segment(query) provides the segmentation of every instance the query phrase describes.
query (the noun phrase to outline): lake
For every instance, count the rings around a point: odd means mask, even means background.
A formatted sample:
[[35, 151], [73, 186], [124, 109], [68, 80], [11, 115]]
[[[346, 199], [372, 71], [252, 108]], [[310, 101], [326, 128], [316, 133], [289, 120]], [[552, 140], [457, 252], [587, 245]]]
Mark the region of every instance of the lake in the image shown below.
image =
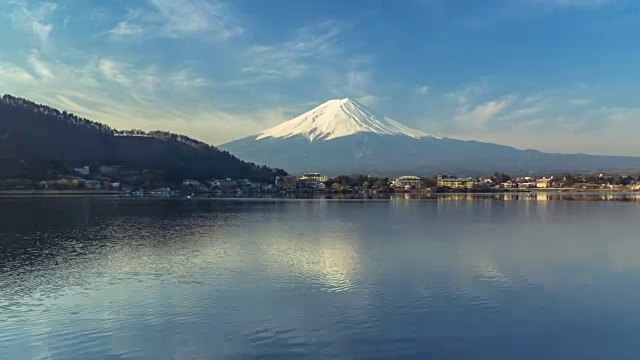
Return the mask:
[[445, 196], [423, 201], [396, 198], [383, 201], [256, 200], [34, 199], [0, 199], [0, 359], [487, 359], [638, 359], [640, 341], [640, 201], [595, 201], [588, 197], [566, 200], [549, 198]]

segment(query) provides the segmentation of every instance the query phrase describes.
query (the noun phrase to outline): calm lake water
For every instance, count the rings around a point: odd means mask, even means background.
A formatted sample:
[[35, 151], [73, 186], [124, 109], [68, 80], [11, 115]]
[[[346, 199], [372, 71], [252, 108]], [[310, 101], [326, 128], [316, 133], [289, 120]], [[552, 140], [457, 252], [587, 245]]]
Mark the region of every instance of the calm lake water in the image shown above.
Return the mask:
[[495, 197], [474, 199], [452, 196], [426, 201], [395, 200], [385, 201], [183, 201], [95, 199], [0, 199], [0, 359], [390, 359], [639, 359], [640, 347], [640, 201], [613, 201], [522, 199]]

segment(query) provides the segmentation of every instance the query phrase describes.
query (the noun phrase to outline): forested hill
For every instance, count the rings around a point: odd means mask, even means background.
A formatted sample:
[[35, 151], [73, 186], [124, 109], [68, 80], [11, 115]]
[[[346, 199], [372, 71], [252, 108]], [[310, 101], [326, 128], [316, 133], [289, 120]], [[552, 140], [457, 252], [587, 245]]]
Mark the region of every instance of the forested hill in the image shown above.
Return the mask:
[[144, 132], [139, 130], [119, 131], [102, 124], [44, 105], [40, 105], [25, 99], [4, 95], [0, 100], [0, 178], [20, 177], [42, 178], [53, 172], [63, 173], [71, 168], [80, 166], [119, 165], [124, 167], [160, 170], [168, 183], [175, 183], [187, 178], [203, 180], [214, 178], [246, 178], [256, 181], [272, 181], [277, 174], [285, 174], [282, 170], [273, 169], [245, 162], [212, 146], [185, 136], [162, 131]]

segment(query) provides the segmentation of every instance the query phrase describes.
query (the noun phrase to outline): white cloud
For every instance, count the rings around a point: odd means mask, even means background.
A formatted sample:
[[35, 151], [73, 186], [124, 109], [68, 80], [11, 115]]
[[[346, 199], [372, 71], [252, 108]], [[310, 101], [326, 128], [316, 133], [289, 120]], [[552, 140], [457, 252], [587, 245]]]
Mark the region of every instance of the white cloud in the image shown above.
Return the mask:
[[262, 80], [276, 79], [282, 77], [288, 77], [293, 78], [298, 77], [309, 71], [313, 62], [329, 57], [337, 51], [334, 46], [340, 37], [344, 27], [342, 24], [330, 21], [300, 29], [293, 39], [280, 43], [269, 45], [254, 45], [249, 47], [243, 56], [246, 63], [240, 71]]
[[220, 40], [226, 40], [244, 33], [244, 29], [231, 13], [227, 6], [221, 0], [147, 0], [148, 7], [137, 9], [129, 9], [124, 19], [120, 21], [111, 29], [105, 33], [112, 39], [123, 39], [143, 35], [153, 37], [157, 36], [178, 37], [195, 34], [208, 38], [212, 38]]
[[487, 125], [489, 121], [495, 119], [509, 104], [510, 100], [506, 98], [498, 100], [494, 100], [473, 106], [465, 106], [459, 110], [459, 112], [454, 119], [458, 122], [463, 123], [465, 126], [482, 127]]
[[601, 108], [594, 107], [591, 99], [584, 98], [584, 89], [573, 86], [543, 90], [530, 94], [506, 93], [486, 84], [470, 83], [440, 97], [430, 97], [424, 107], [429, 115], [423, 116], [422, 127], [428, 125], [430, 131], [448, 137], [484, 141], [513, 146], [524, 149], [531, 148], [544, 151], [570, 153], [580, 152], [594, 154], [619, 155], [639, 155], [633, 130], [640, 118], [640, 109], [619, 107]]
[[372, 76], [370, 72], [364, 71], [349, 71], [346, 75], [346, 87], [342, 90], [350, 94], [357, 93], [365, 91], [369, 88], [372, 82]]
[[38, 51], [33, 51], [27, 56], [27, 61], [32, 68], [41, 78], [50, 79], [54, 78], [54, 75], [50, 68], [44, 62], [40, 60]]
[[614, 0], [527, 0], [531, 5], [536, 6], [540, 6], [560, 8], [574, 8], [578, 7], [585, 8], [597, 8], [606, 5], [611, 4], [617, 2]]
[[31, 32], [41, 43], [46, 43], [53, 28], [52, 23], [47, 23], [47, 18], [57, 9], [57, 3], [45, 2], [39, 3], [37, 7], [30, 9], [26, 0], [24, 1], [19, 1], [15, 3], [15, 8], [11, 16], [13, 26], [16, 28]]
[[13, 64], [9, 63], [0, 62], [0, 77], [3, 83], [14, 83], [18, 84], [31, 83], [35, 82], [35, 78], [31, 74], [25, 70]]
[[576, 98], [578, 99], [570, 99], [568, 102], [569, 104], [578, 106], [587, 105], [593, 102], [592, 101], [591, 99], [580, 98]]
[[219, 1], [189, 0], [149, 0], [160, 12], [167, 20], [167, 26], [169, 31], [174, 34], [178, 34], [205, 31], [213, 31], [218, 36], [223, 39], [227, 39], [234, 36], [242, 34], [244, 30], [229, 13], [227, 8]]
[[222, 84], [235, 90], [259, 92], [262, 98], [268, 97], [277, 102], [284, 102], [289, 95], [281, 95], [286, 91], [290, 91], [294, 88], [299, 89], [296, 95], [304, 101], [333, 98], [351, 97], [356, 99], [367, 96], [376, 96], [381, 89], [374, 86], [373, 75], [368, 66], [373, 60], [369, 54], [352, 53], [346, 44], [347, 30], [351, 24], [333, 21], [327, 21], [303, 27], [281, 42], [251, 45], [241, 54], [237, 77]]
[[103, 75], [108, 79], [117, 83], [124, 86], [128, 86], [132, 83], [130, 79], [125, 74], [122, 65], [113, 60], [107, 58], [103, 58], [98, 61], [98, 66]]
[[368, 94], [356, 98], [357, 101], [366, 106], [375, 106], [388, 101], [391, 100], [391, 96], [380, 96]]
[[464, 85], [460, 88], [452, 92], [446, 94], [445, 97], [450, 100], [456, 102], [459, 106], [463, 106], [467, 104], [475, 97], [484, 94], [487, 90], [487, 84], [485, 80], [481, 82], [477, 82], [469, 83]]
[[519, 118], [529, 116], [538, 113], [542, 112], [544, 109], [541, 107], [526, 107], [522, 108], [516, 109], [509, 114], [508, 114], [507, 118], [513, 119], [514, 118]]
[[415, 90], [416, 93], [419, 94], [423, 95], [428, 93], [430, 89], [429, 86], [425, 85], [418, 87]]
[[132, 24], [126, 21], [121, 21], [113, 28], [107, 32], [107, 33], [111, 39], [120, 39], [140, 34], [144, 31], [140, 25], [136, 24]]
[[171, 75], [168, 78], [169, 81], [173, 83], [174, 86], [186, 88], [197, 88], [206, 86], [210, 84], [208, 80], [202, 77], [198, 77], [194, 76], [187, 70], [181, 70]]

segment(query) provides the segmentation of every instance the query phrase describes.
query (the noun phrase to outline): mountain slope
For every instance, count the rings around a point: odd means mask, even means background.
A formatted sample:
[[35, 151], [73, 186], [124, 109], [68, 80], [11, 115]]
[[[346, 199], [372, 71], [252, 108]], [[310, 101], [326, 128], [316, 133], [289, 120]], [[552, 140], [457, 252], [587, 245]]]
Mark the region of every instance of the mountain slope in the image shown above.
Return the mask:
[[[118, 131], [101, 124], [80, 118], [74, 115], [5, 94], [0, 100], [0, 178], [13, 177], [23, 175], [27, 171], [31, 174], [40, 170], [56, 168], [59, 172], [72, 167], [87, 165], [94, 167], [104, 164], [117, 165], [133, 168], [161, 170], [167, 182], [178, 182], [186, 178], [204, 179], [230, 177], [266, 181], [272, 181], [276, 174], [276, 170], [244, 162], [224, 151], [185, 136], [164, 132]], [[44, 173], [35, 177], [46, 177]]]
[[516, 173], [547, 173], [565, 171], [573, 172], [640, 171], [640, 158], [579, 155], [549, 154], [533, 150], [519, 150], [511, 147], [474, 141], [464, 141], [439, 137], [414, 130], [367, 109], [359, 103], [349, 99], [329, 101], [306, 113], [282, 124], [252, 136], [219, 146], [242, 158], [284, 168], [291, 172], [318, 171], [333, 175], [341, 173], [363, 172], [376, 175], [431, 174], [438, 172], [453, 172], [463, 175], [481, 174], [496, 171]]

